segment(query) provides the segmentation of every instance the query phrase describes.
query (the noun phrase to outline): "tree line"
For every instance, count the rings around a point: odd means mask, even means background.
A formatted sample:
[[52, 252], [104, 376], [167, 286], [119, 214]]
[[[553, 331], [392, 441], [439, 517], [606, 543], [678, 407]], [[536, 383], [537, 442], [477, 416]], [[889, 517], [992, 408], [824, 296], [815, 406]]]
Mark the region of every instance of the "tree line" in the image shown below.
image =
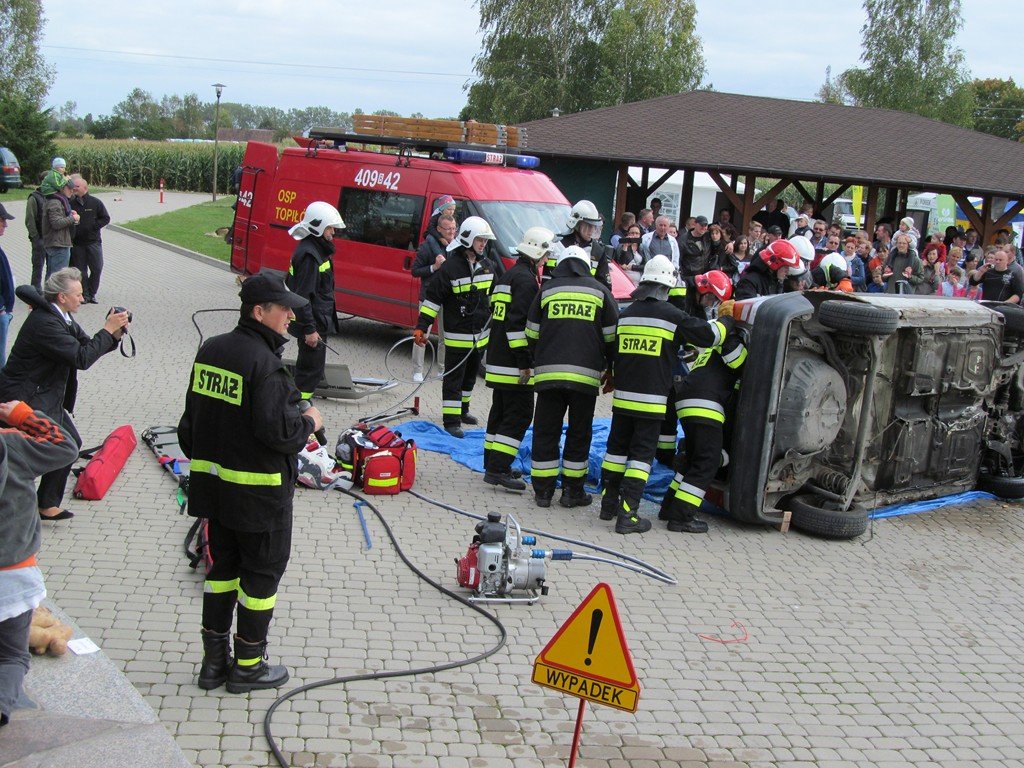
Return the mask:
[[[478, 0], [482, 44], [474, 63], [475, 77], [465, 84], [466, 104], [459, 118], [511, 124], [547, 117], [558, 111], [569, 113], [673, 94], [699, 88], [712, 88], [696, 23], [696, 0]], [[820, 101], [910, 112], [1013, 140], [1024, 141], [1024, 90], [1011, 79], [972, 79], [956, 35], [963, 26], [961, 0], [863, 0], [865, 19], [861, 32], [861, 65], [832, 76], [830, 68], [816, 98]], [[38, 50], [45, 19], [41, 0], [8, 0], [0, 6], [0, 143], [15, 150], [29, 179], [48, 166], [54, 136], [107, 138], [190, 139], [213, 138], [215, 104], [192, 93], [155, 96], [139, 87], [134, 89], [105, 116], [79, 115], [75, 101], [48, 110], [42, 107], [55, 73]], [[229, 102], [220, 103], [220, 127], [272, 130], [275, 141], [304, 132], [316, 124], [350, 128], [352, 114], [321, 106], [287, 109]]]
[[[134, 87], [125, 98], [114, 106], [110, 114], [93, 118], [92, 114], [79, 116], [77, 103], [71, 100], [50, 112], [50, 127], [58, 136], [69, 138], [125, 139], [130, 138], [153, 140], [180, 139], [214, 139], [215, 122], [222, 129], [263, 129], [272, 131], [275, 143], [303, 133], [315, 126], [339, 127], [345, 130], [351, 130], [353, 115], [364, 114], [359, 107], [351, 113], [320, 106], [288, 109], [222, 101], [217, 119], [215, 102], [203, 102], [196, 93], [162, 95], [159, 99], [146, 90]], [[378, 110], [371, 114], [398, 114], [385, 110]]]

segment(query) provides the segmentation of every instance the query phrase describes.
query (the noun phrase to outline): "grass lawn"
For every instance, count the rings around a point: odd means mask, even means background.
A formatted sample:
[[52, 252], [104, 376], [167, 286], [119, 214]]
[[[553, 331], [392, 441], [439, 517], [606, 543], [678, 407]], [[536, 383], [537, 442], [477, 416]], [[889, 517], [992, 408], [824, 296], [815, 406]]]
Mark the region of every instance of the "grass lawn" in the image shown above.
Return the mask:
[[[4, 203], [10, 201], [18, 201], [27, 200], [30, 194], [37, 187], [23, 187], [21, 188], [11, 188], [5, 193], [0, 193], [0, 203]], [[112, 188], [100, 187], [90, 187], [88, 191], [92, 194], [98, 194], [112, 191]]]
[[212, 235], [217, 229], [231, 226], [233, 216], [231, 206], [235, 199], [233, 195], [225, 195], [216, 202], [207, 202], [159, 215], [134, 220], [121, 225], [126, 228], [227, 262], [230, 258], [230, 247], [221, 236]]

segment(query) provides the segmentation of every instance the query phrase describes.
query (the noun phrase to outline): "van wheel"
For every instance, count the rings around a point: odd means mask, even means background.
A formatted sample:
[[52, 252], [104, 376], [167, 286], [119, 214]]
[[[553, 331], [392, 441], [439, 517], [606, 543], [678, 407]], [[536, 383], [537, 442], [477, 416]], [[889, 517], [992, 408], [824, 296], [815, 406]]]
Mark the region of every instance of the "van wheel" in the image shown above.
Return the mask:
[[818, 319], [826, 327], [852, 334], [874, 336], [889, 336], [897, 330], [899, 325], [899, 313], [891, 308], [846, 301], [830, 300], [822, 303], [819, 308]]
[[868, 510], [860, 505], [854, 505], [847, 511], [829, 510], [820, 505], [830, 503], [813, 494], [798, 494], [789, 499], [788, 506], [792, 514], [791, 522], [793, 527], [806, 533], [829, 539], [851, 539], [861, 535], [866, 531], [868, 523]]
[[1024, 477], [994, 475], [984, 470], [978, 475], [977, 490], [990, 493], [1002, 499], [1017, 500], [1024, 498]]
[[986, 306], [1002, 315], [1004, 319], [1004, 324], [1007, 331], [1016, 334], [1024, 334], [1024, 307], [1015, 304], [1011, 304], [991, 302], [986, 302]]

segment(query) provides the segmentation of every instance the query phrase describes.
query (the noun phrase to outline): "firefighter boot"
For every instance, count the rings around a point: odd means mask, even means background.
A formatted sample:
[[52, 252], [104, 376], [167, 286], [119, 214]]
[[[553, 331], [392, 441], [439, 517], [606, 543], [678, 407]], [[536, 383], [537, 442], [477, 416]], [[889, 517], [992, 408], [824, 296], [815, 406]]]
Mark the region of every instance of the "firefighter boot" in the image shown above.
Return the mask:
[[204, 654], [198, 678], [198, 686], [204, 690], [210, 690], [218, 688], [226, 682], [228, 674], [233, 662], [230, 655], [230, 636], [228, 632], [220, 633], [211, 631], [204, 628], [201, 631], [204, 650]]
[[670, 511], [670, 515], [667, 529], [672, 532], [705, 533], [709, 530], [708, 523], [696, 517], [698, 508], [681, 500], [674, 499]]
[[621, 477], [617, 477], [605, 476], [603, 483], [604, 487], [602, 493], [600, 513], [600, 519], [604, 521], [609, 521], [615, 519], [620, 511], [621, 505], [620, 493]]
[[615, 528], [615, 532], [619, 534], [644, 533], [651, 529], [652, 525], [650, 521], [639, 516], [637, 510], [631, 509], [627, 501], [623, 500], [620, 510], [617, 517]]
[[568, 508], [589, 506], [592, 502], [592, 496], [584, 491], [582, 478], [574, 478], [571, 480], [563, 480], [563, 489], [559, 501], [560, 505]]
[[511, 471], [502, 472], [498, 471], [487, 470], [484, 474], [484, 483], [491, 485], [500, 486], [508, 490], [517, 491], [524, 491], [527, 485], [523, 479], [514, 477]]
[[671, 510], [674, 493], [674, 488], [670, 486], [664, 496], [659, 510], [658, 519], [662, 521], [666, 521], [672, 519], [671, 514]]
[[277, 688], [289, 681], [289, 673], [285, 666], [268, 664], [266, 655], [267, 641], [252, 643], [245, 640], [236, 634], [234, 638], [235, 656], [235, 663], [229, 670], [226, 686], [229, 693], [243, 693], [259, 689]]

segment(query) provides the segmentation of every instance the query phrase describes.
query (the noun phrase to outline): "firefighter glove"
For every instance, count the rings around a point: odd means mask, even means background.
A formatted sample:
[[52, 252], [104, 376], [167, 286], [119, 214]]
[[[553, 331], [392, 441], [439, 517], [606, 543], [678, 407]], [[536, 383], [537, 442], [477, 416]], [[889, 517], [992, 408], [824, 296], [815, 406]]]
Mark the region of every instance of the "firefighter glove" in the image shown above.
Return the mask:
[[718, 312], [718, 317], [733, 317], [733, 310], [735, 302], [731, 299], [719, 303]]
[[614, 391], [614, 381], [612, 373], [610, 370], [606, 370], [602, 375], [601, 380], [602, 388], [602, 392], [606, 394], [610, 393]]
[[414, 343], [418, 346], [425, 346], [426, 342], [426, 336], [425, 332], [419, 329], [415, 329], [413, 335]]

